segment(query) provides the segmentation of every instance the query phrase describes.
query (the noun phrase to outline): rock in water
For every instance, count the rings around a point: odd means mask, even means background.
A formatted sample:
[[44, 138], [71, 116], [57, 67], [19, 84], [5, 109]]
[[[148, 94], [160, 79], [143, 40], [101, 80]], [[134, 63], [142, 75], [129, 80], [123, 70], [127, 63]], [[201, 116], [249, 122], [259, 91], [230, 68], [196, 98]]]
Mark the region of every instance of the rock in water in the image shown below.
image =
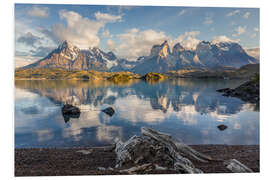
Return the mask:
[[73, 106], [69, 104], [65, 104], [62, 108], [62, 114], [64, 118], [64, 121], [67, 122], [68, 122], [70, 118], [79, 118], [80, 116], [80, 109], [77, 107]]
[[80, 109], [77, 107], [73, 106], [69, 104], [65, 104], [62, 108], [62, 113], [65, 114], [73, 115], [76, 114], [80, 114]]
[[260, 96], [259, 79], [259, 77], [255, 76], [253, 79], [253, 80], [248, 81], [243, 84], [239, 86], [234, 89], [226, 88], [217, 90], [217, 92], [221, 92], [223, 96], [228, 96], [240, 98], [242, 100], [246, 102], [257, 104], [259, 104]]
[[217, 128], [221, 131], [225, 131], [223, 130], [227, 129], [227, 126], [222, 124], [222, 125], [217, 126]]
[[110, 116], [114, 116], [113, 115], [115, 112], [113, 108], [112, 107], [108, 107], [108, 108], [101, 110], [103, 112]]

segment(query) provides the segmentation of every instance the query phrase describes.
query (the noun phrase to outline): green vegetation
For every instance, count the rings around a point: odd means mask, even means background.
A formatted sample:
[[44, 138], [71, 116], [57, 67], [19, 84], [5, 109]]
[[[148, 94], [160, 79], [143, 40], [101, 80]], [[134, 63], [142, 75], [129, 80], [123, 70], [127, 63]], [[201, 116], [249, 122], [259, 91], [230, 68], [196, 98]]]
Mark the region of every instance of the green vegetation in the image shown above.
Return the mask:
[[128, 83], [132, 80], [135, 79], [139, 79], [140, 77], [139, 75], [131, 73], [132, 72], [101, 72], [90, 70], [89, 71], [75, 70], [69, 71], [71, 70], [55, 69], [48, 69], [42, 68], [44, 69], [36, 69], [16, 70], [15, 73], [15, 80], [29, 79], [34, 80], [41, 80], [39, 79], [48, 80], [62, 80], [66, 79], [71, 80], [79, 80], [96, 81], [94, 82], [102, 81], [106, 81], [117, 84], [123, 84]]
[[51, 69], [47, 68], [20, 69], [15, 70], [15, 80], [29, 79], [34, 80], [46, 79], [49, 80], [75, 80], [98, 81], [106, 81], [117, 84], [122, 84], [129, 83], [136, 79], [140, 79], [144, 80], [149, 83], [155, 83], [164, 80], [168, 78], [172, 79], [175, 78], [210, 78], [221, 79], [252, 78], [255, 82], [259, 83], [259, 64], [250, 64], [242, 67], [238, 69], [231, 68], [227, 68], [219, 69], [221, 68], [211, 69], [183, 69], [176, 71], [170, 71], [162, 74], [158, 73], [151, 72], [146, 74], [142, 76], [129, 72], [100, 72], [92, 70], [66, 70], [58, 68]]
[[130, 80], [138, 78], [136, 75], [128, 72], [122, 72], [114, 74], [106, 79], [109, 81], [111, 81], [117, 84], [119, 83], [123, 83], [131, 81]]
[[162, 74], [158, 73], [150, 72], [140, 78], [146, 81], [151, 83], [161, 81], [167, 79], [168, 77]]
[[15, 72], [15, 79], [88, 79], [93, 78], [97, 75], [95, 72], [89, 71], [75, 71], [77, 70], [72, 71], [55, 68], [56, 69], [44, 69], [46, 68], [40, 69], [36, 69], [37, 68], [33, 69], [17, 70]]

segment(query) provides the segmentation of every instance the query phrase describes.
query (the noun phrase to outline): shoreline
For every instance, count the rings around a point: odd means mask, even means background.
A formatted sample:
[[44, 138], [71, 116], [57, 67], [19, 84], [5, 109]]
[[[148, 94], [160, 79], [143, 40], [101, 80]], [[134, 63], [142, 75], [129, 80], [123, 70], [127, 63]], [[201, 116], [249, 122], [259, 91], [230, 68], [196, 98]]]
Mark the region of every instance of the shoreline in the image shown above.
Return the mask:
[[[116, 161], [116, 155], [113, 146], [106, 146], [104, 147], [85, 147], [63, 148], [15, 148], [15, 176], [51, 176], [84, 175], [108, 175], [127, 174], [114, 169]], [[259, 166], [260, 162], [259, 153], [260, 145], [189, 145], [199, 152], [210, 156], [218, 161], [213, 161], [208, 163], [204, 163], [193, 161], [195, 167], [202, 169], [206, 173], [231, 173], [225, 167], [219, 160], [237, 159], [255, 172], [259, 172]], [[168, 170], [166, 171], [159, 171], [155, 170], [148, 173], [149, 174], [175, 174], [176, 172]]]

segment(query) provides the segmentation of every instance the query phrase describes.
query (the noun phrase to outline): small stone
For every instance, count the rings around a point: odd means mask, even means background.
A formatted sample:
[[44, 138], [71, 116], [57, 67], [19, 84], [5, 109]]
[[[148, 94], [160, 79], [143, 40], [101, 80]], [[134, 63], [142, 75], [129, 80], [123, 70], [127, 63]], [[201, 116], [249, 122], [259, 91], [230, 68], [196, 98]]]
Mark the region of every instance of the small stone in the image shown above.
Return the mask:
[[98, 167], [97, 169], [101, 171], [105, 171], [107, 169], [103, 167]]
[[225, 131], [223, 130], [227, 129], [227, 126], [222, 124], [222, 125], [217, 126], [217, 128], [221, 131]]
[[94, 151], [91, 149], [89, 150], [82, 150], [76, 151], [80, 153], [81, 153], [85, 155], [92, 153]]
[[71, 118], [79, 118], [80, 116], [80, 109], [77, 107], [73, 106], [69, 104], [65, 104], [62, 108], [62, 114], [64, 118], [65, 123], [67, 123], [70, 119]]
[[113, 115], [115, 112], [113, 108], [112, 107], [108, 107], [108, 108], [101, 110], [101, 111], [110, 116], [114, 116]]

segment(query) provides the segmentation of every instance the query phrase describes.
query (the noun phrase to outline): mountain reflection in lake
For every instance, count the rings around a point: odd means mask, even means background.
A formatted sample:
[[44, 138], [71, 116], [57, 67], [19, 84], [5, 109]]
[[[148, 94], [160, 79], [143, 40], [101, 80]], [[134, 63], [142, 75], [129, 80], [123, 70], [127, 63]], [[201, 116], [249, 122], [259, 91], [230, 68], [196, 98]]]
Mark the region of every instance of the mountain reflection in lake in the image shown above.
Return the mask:
[[[224, 97], [215, 90], [227, 87], [236, 87], [244, 81], [242, 80], [199, 80], [179, 79], [177, 80], [169, 80], [154, 84], [148, 84], [142, 81], [129, 82], [128, 84], [115, 85], [108, 82], [97, 82], [62, 80], [63, 81], [49, 80], [19, 80], [15, 81], [15, 148], [28, 147], [63, 147], [86, 146], [100, 146], [111, 144], [116, 136], [126, 141], [131, 136], [140, 134], [140, 127], [145, 126], [150, 127], [170, 134], [188, 144], [259, 144], [259, 112], [254, 110], [254, 106], [246, 103], [236, 98]], [[80, 108], [81, 112], [80, 116], [72, 118], [65, 122], [61, 112], [61, 107], [66, 103], [72, 104]], [[110, 106], [115, 110], [115, 114], [111, 117], [100, 111], [100, 110]], [[216, 127], [221, 124], [225, 124], [228, 128], [222, 132]]]

